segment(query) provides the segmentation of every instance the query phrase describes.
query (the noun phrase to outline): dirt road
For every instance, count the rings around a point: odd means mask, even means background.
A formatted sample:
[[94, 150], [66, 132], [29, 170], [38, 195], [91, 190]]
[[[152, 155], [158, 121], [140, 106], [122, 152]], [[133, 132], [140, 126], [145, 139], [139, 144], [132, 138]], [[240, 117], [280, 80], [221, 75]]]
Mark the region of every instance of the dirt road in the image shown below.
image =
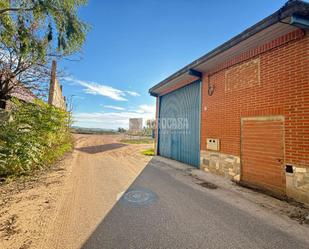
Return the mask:
[[14, 184], [0, 188], [4, 192], [1, 204], [0, 223], [0, 249], [24, 249], [29, 248], [56, 249], [75, 249], [80, 248], [120, 197], [122, 192], [126, 190], [151, 158], [140, 154], [141, 150], [151, 147], [153, 145], [132, 145], [120, 143], [120, 136], [108, 135], [104, 136], [96, 135], [76, 135], [76, 143], [74, 152], [63, 161], [61, 167], [43, 176], [39, 176], [33, 183]]
[[56, 217], [40, 248], [52, 249], [53, 248], [58, 249], [62, 248], [71, 249], [80, 248], [81, 246], [93, 232], [121, 195], [135, 179], [151, 158], [143, 156], [140, 152], [146, 145], [133, 145], [123, 144], [119, 142], [119, 137], [110, 135], [106, 136], [99, 136], [79, 135], [72, 161], [73, 169], [65, 188], [58, 208]]

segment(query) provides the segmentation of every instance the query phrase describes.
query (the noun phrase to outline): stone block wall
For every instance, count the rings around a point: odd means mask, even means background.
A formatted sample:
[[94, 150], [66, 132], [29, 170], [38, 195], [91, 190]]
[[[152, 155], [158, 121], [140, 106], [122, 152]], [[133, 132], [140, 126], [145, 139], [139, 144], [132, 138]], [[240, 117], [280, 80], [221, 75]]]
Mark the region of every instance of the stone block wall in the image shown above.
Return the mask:
[[221, 175], [227, 178], [235, 181], [239, 181], [240, 179], [240, 159], [238, 156], [230, 155], [213, 151], [210, 151], [202, 150], [200, 154], [201, 156], [201, 161], [200, 159], [201, 165], [201, 169], [210, 172], [220, 175]]
[[53, 61], [51, 74], [51, 78], [50, 85], [48, 102], [49, 104], [54, 106], [65, 110], [66, 108], [66, 102], [65, 98], [62, 93], [62, 87], [59, 83], [56, 77], [56, 63], [57, 62]]
[[309, 203], [309, 168], [307, 167], [299, 167], [293, 166], [293, 173], [286, 173], [286, 192], [288, 196], [293, 198], [296, 200], [301, 201], [299, 202]]
[[62, 94], [62, 89], [57, 79], [55, 79], [54, 86], [52, 90], [54, 92], [51, 95], [51, 99], [49, 101], [50, 104], [54, 106], [62, 109], [66, 109], [66, 102], [64, 96]]

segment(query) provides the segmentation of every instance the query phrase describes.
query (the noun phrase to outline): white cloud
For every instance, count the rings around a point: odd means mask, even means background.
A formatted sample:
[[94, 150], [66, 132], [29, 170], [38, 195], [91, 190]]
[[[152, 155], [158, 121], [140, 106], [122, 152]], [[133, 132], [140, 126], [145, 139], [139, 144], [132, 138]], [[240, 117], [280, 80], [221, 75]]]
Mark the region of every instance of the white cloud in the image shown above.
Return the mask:
[[76, 113], [73, 115], [74, 119], [74, 125], [84, 127], [93, 128], [116, 129], [119, 127], [128, 128], [129, 124], [129, 118], [143, 118], [144, 123], [145, 125], [146, 120], [155, 118], [155, 105], [141, 105], [134, 111], [109, 112], [80, 113]]
[[70, 77], [66, 77], [65, 80], [74, 84], [77, 84], [83, 86], [86, 93], [94, 95], [99, 95], [103, 96], [119, 101], [127, 101], [126, 95], [136, 96], [140, 96], [137, 92], [129, 91], [124, 91], [107, 85], [103, 85], [96, 82], [86, 81], [77, 79]]
[[132, 91], [126, 91], [126, 93], [132, 96], [140, 96], [140, 94], [136, 92]]
[[125, 108], [117, 106], [109, 105], [104, 105], [105, 109], [106, 108], [117, 110], [125, 110]]
[[155, 105], [149, 105], [143, 104], [145, 105], [140, 105], [137, 111], [137, 112], [142, 113], [150, 113], [154, 114], [155, 112]]

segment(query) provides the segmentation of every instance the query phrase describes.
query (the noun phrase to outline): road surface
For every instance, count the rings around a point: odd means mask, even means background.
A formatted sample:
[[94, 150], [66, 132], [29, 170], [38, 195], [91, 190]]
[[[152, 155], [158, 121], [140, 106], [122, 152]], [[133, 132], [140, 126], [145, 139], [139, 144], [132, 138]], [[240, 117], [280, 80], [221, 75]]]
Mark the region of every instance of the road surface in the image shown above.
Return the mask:
[[76, 135], [75, 149], [70, 159], [70, 165], [67, 170], [71, 172], [67, 179], [62, 194], [52, 225], [47, 231], [44, 239], [39, 247], [43, 249], [74, 249], [81, 248], [82, 244], [88, 239], [105, 216], [110, 210], [116, 202], [122, 192], [126, 190], [135, 179], [151, 158], [142, 155], [140, 150], [151, 147], [151, 145], [131, 145], [120, 143], [120, 136], [106, 135]]
[[195, 180], [190, 173], [190, 168], [184, 169], [175, 168], [164, 161], [154, 158], [150, 160], [139, 154], [142, 145], [123, 145], [112, 137], [104, 136], [85, 136], [79, 138], [78, 146], [75, 152], [75, 156], [72, 175], [53, 227], [45, 244], [45, 248], [58, 248], [73, 249], [77, 248], [92, 249], [148, 249], [210, 248], [246, 248], [281, 248], [309, 249], [309, 231], [308, 226], [300, 225], [293, 221], [283, 217], [260, 206], [231, 193], [226, 189], [222, 189], [210, 184], [202, 186], [200, 182]]

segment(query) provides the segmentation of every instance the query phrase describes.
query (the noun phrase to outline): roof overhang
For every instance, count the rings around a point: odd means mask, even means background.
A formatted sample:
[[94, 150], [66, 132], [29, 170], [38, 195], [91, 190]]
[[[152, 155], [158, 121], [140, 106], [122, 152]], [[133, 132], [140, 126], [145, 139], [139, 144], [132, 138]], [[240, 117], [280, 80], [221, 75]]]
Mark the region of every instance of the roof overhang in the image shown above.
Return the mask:
[[[173, 87], [180, 82], [191, 81], [191, 82], [201, 77], [203, 73], [209, 72], [220, 64], [233, 58], [239, 54], [258, 47], [276, 38], [300, 28], [300, 25], [302, 28], [309, 29], [306, 25], [309, 15], [309, 3], [297, 0], [295, 1], [287, 2], [283, 7], [274, 13], [241, 33], [213, 50], [176, 72], [150, 89], [149, 92], [152, 96], [158, 96], [168, 89]], [[199, 72], [198, 76], [190, 74], [190, 72]]]

